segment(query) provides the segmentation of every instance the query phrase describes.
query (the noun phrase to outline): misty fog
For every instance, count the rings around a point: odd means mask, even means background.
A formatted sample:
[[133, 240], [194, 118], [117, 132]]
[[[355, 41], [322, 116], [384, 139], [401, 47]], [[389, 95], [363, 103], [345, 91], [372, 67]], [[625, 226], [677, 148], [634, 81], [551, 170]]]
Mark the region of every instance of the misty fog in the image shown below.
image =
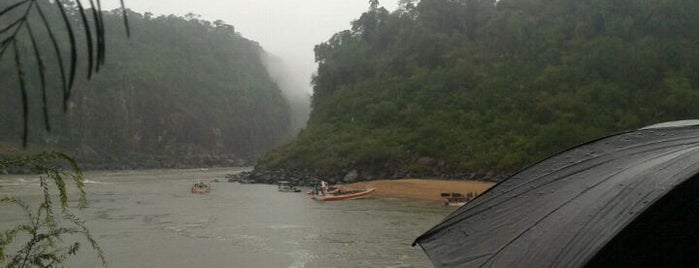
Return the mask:
[[[190, 13], [200, 15], [202, 19], [213, 21], [220, 19], [231, 25], [246, 38], [257, 41], [268, 54], [263, 60], [267, 63], [270, 74], [290, 101], [294, 120], [291, 127], [295, 129], [302, 128], [310, 110], [309, 105], [312, 92], [310, 80], [317, 67], [313, 51], [314, 46], [329, 39], [334, 33], [350, 28], [350, 22], [356, 19], [370, 6], [367, 0], [338, 1], [334, 0], [320, 0], [298, 1], [272, 0], [257, 1], [249, 0], [208, 0], [196, 1], [174, 0], [128, 0], [124, 2], [128, 8], [140, 13], [150, 12], [157, 16], [172, 14], [180, 16]], [[398, 0], [380, 2], [387, 10], [395, 10], [398, 4]], [[104, 6], [108, 9], [117, 8], [120, 1], [105, 1]]]

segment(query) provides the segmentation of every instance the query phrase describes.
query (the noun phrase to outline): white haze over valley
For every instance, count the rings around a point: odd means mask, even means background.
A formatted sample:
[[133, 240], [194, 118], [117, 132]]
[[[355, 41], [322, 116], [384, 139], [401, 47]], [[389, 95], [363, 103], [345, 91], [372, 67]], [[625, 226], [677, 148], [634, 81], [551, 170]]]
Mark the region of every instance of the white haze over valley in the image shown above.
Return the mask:
[[[317, 68], [314, 58], [314, 46], [329, 39], [334, 33], [351, 28], [350, 22], [358, 18], [369, 6], [369, 0], [305, 0], [299, 1], [279, 0], [125, 0], [126, 7], [139, 13], [152, 12], [155, 16], [172, 14], [180, 16], [190, 13], [200, 15], [202, 19], [213, 21], [220, 19], [233, 26], [244, 37], [258, 42], [269, 55], [264, 59], [272, 76], [293, 105], [301, 103], [308, 105], [309, 97], [312, 93], [311, 77]], [[390, 11], [397, 9], [398, 0], [380, 1], [380, 4]], [[119, 7], [118, 1], [112, 0], [103, 2], [105, 9], [111, 9]]]

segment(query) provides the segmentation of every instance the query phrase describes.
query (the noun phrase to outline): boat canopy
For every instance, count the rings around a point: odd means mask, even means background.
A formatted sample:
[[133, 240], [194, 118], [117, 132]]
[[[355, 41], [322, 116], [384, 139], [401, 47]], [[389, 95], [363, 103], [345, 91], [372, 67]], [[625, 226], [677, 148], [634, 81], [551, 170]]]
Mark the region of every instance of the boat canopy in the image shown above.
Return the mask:
[[504, 180], [451, 214], [440, 223], [417, 238], [414, 245], [419, 243], [435, 267], [569, 267], [592, 266], [692, 266], [699, 262], [699, 171], [699, 125], [665, 123], [592, 141], [565, 151], [522, 170]]

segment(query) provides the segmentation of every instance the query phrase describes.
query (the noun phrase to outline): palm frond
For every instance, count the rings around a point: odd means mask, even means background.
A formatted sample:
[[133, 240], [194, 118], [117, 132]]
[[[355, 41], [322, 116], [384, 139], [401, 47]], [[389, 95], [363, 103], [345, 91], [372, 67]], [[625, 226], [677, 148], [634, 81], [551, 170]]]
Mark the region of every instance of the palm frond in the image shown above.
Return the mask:
[[121, 7], [122, 11], [123, 20], [125, 27], [127, 37], [130, 37], [130, 30], [128, 21], [127, 12], [123, 0], [120, 0]]
[[22, 0], [24, 1], [20, 1], [7, 7], [1, 11], [0, 12], [0, 17], [8, 12], [12, 11], [14, 9], [19, 7], [24, 4], [28, 3], [32, 0]]
[[[46, 29], [52, 44], [53, 49], [55, 54], [57, 58], [57, 65], [58, 65], [61, 82], [61, 87], [63, 94], [67, 94], [68, 88], [62, 54], [57, 40], [48, 20], [41, 7], [37, 5], [36, 9], [44, 26]], [[63, 111], [66, 112], [67, 110], [67, 102], [63, 102]]]
[[22, 66], [22, 62], [20, 58], [20, 54], [17, 43], [17, 39], [14, 39], [12, 45], [14, 52], [15, 65], [17, 72], [19, 83], [20, 84], [21, 98], [23, 110], [23, 145], [25, 148], [27, 143], [28, 127], [28, 97], [25, 84], [25, 79], [24, 74]]
[[55, 3], [59, 10], [63, 19], [69, 40], [70, 44], [70, 65], [69, 63], [70, 72], [68, 76], [68, 88], [67, 92], [64, 92], [63, 99], [64, 102], [67, 102], [70, 96], [70, 94], [74, 81], [75, 76], [75, 72], [77, 65], [77, 47], [75, 37], [73, 30], [73, 26], [71, 24], [63, 4], [60, 0], [55, 0]]
[[[77, 1], [79, 11], [85, 32], [86, 37], [86, 43], [88, 55], [88, 59], [87, 78], [91, 79], [93, 68], [93, 48], [92, 35], [89, 23], [83, 7], [80, 1]], [[93, 15], [96, 12], [93, 8]]]
[[[106, 62], [106, 50], [105, 27], [102, 15], [100, 0], [89, 0], [89, 11], [81, 0], [73, 0], [77, 4], [77, 8], [68, 5], [69, 0], [20, 0], [0, 9], [0, 61], [9, 49], [21, 53], [15, 55], [14, 60], [20, 82], [19, 89], [22, 93], [22, 110], [28, 112], [23, 114], [22, 141], [23, 147], [27, 146], [29, 134], [28, 119], [29, 104], [28, 95], [27, 71], [21, 68], [36, 68], [40, 83], [43, 124], [46, 131], [51, 131], [51, 127], [49, 115], [49, 106], [46, 63], [42, 54], [42, 47], [38, 45], [38, 31], [32, 28], [29, 22], [31, 15], [36, 16], [51, 43], [49, 50], [55, 54], [62, 97], [61, 101], [64, 112], [67, 112], [68, 104], [73, 86], [75, 84], [76, 70], [78, 63], [78, 48], [80, 39], [76, 33], [76, 27], [83, 27], [84, 40], [86, 49], [87, 78], [91, 79], [92, 75], [100, 70], [100, 66]], [[31, 44], [33, 57], [36, 64], [32, 66], [25, 61], [31, 58], [23, 56], [18, 48], [18, 44], [27, 44], [18, 40], [27, 40]], [[62, 23], [49, 20], [44, 10], [51, 2], [60, 15]], [[120, 1], [127, 38], [130, 34], [127, 12], [124, 1]], [[62, 24], [65, 30], [65, 37], [68, 42], [59, 42], [60, 39], [53, 28], [57, 24]], [[79, 16], [80, 25], [73, 25], [73, 13]], [[68, 47], [68, 56], [63, 52], [62, 47]]]
[[43, 113], [44, 125], [47, 131], [51, 131], [51, 127], [49, 119], [48, 103], [47, 98], [46, 83], [45, 72], [45, 68], [38, 44], [37, 46], [36, 38], [28, 21], [26, 24], [26, 28], [29, 35], [34, 53], [34, 56], [37, 62], [40, 79], [41, 94], [42, 100], [42, 109]]
[[97, 43], [98, 51], [97, 55], [98, 61], [98, 65], [104, 64], [106, 56], [106, 46], [104, 36], [105, 38], [105, 31], [101, 9], [101, 0], [96, 0], [97, 4], [98, 15], [95, 19], [96, 26], [98, 30], [97, 33]]
[[26, 0], [12, 5], [5, 9], [0, 12], [0, 16], [5, 15], [9, 12], [15, 9], [20, 7], [25, 2], [29, 2], [29, 6], [25, 9], [23, 15], [15, 21], [9, 24], [14, 24], [17, 26], [11, 27], [14, 30], [7, 38], [2, 41], [2, 46], [0, 46], [0, 61], [9, 46], [9, 44], [15, 41], [19, 32], [22, 28], [23, 24], [27, 21], [28, 15], [35, 3], [33, 0]]
[[1, 29], [0, 30], [0, 34], [1, 34], [12, 29], [16, 26], [23, 22], [19, 20], [17, 20], [9, 24], [5, 27]]

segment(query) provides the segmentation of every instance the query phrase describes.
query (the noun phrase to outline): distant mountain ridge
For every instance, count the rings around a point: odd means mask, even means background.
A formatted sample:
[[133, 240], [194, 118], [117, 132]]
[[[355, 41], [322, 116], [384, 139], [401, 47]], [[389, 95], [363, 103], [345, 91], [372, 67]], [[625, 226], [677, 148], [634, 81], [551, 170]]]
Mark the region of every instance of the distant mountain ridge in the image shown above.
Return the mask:
[[[46, 148], [58, 149], [73, 155], [85, 169], [189, 167], [249, 165], [262, 153], [290, 138], [291, 132], [289, 104], [263, 65], [262, 58], [264, 52], [257, 42], [246, 39], [222, 21], [209, 22], [192, 15], [180, 17], [174, 15], [154, 17], [149, 13], [143, 15], [129, 11], [129, 24], [132, 34], [129, 39], [122, 35], [124, 25], [119, 10], [104, 12], [104, 22], [109, 32], [107, 36], [107, 65], [88, 82], [80, 72], [66, 113], [62, 113], [60, 105], [52, 105], [51, 111], [54, 129], [49, 133], [42, 130], [38, 99], [38, 79], [35, 73], [29, 73], [32, 100], [30, 150]], [[20, 143], [21, 109], [18, 101], [0, 107], [0, 140], [9, 143]], [[19, 88], [14, 79], [2, 79], [0, 97], [19, 100]], [[1, 77], [14, 78], [16, 74], [10, 61], [3, 61], [0, 67]], [[75, 15], [71, 19], [77, 31], [82, 31], [79, 17]], [[60, 15], [48, 12], [49, 19], [62, 22]], [[54, 75], [59, 69], [49, 65], [46, 70]], [[45, 48], [51, 48], [47, 39], [41, 42]], [[54, 86], [49, 94], [59, 94]]]
[[307, 128], [292, 142], [277, 148], [264, 156], [256, 168], [256, 173], [283, 170], [308, 176], [341, 180], [412, 177], [444, 177], [494, 179], [513, 172], [556, 152], [588, 140], [658, 122], [699, 117], [699, 55], [699, 2], [675, 0], [660, 1], [492, 0], [424, 0], [402, 1], [399, 10], [390, 13], [372, 0], [369, 10], [352, 23], [352, 28], [338, 33], [314, 49], [319, 68], [315, 77], [312, 110]]

